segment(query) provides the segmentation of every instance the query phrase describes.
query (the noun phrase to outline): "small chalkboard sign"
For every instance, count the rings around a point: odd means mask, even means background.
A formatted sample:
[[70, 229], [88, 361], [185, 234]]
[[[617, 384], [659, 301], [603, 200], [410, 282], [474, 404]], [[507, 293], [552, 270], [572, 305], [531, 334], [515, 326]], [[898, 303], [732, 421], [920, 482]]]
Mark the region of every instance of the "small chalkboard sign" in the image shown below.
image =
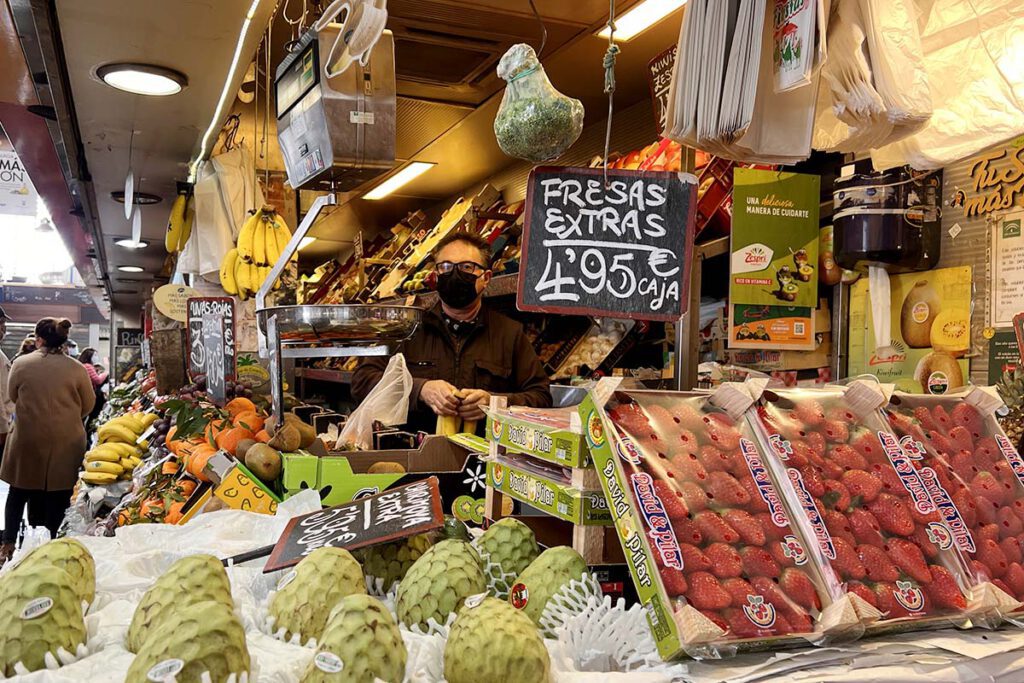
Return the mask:
[[142, 328], [119, 328], [117, 331], [117, 346], [141, 346], [144, 338], [144, 334]]
[[687, 308], [694, 231], [697, 179], [691, 174], [618, 170], [609, 170], [607, 188], [601, 168], [537, 167], [531, 172], [528, 188], [517, 305], [519, 310], [646, 320], [678, 320]]
[[437, 477], [429, 477], [405, 486], [390, 489], [378, 494], [291, 519], [272, 551], [263, 571], [267, 573], [295, 565], [315, 549], [322, 547], [338, 547], [350, 550], [420, 534], [443, 526], [444, 518]]
[[656, 129], [659, 136], [663, 134], [666, 125], [669, 94], [677, 48], [675, 44], [652, 58], [648, 65], [648, 77], [656, 120]]
[[234, 379], [236, 365], [234, 301], [231, 297], [194, 297], [187, 300], [188, 363], [190, 375], [193, 379], [199, 375], [206, 375], [209, 388], [216, 401], [215, 385], [223, 388], [225, 381]]

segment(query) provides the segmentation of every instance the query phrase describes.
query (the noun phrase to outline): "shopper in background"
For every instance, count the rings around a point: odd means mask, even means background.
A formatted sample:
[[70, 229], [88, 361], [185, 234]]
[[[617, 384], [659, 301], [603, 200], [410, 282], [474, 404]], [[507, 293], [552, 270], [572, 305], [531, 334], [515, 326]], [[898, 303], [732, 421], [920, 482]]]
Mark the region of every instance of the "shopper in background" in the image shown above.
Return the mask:
[[87, 346], [80, 354], [78, 358], [79, 362], [85, 367], [94, 388], [96, 399], [95, 405], [92, 411], [88, 417], [88, 420], [95, 419], [98, 415], [106, 401], [106, 398], [103, 392], [103, 385], [107, 383], [109, 377], [109, 373], [100, 371], [95, 364], [96, 349]]
[[69, 357], [77, 359], [79, 356], [79, 349], [77, 343], [73, 340], [69, 339], [64, 346], [64, 351]]
[[10, 558], [16, 542], [24, 509], [28, 504], [30, 524], [45, 526], [55, 538], [69, 503], [86, 447], [86, 437], [83, 420], [92, 410], [95, 402], [95, 393], [87, 372], [81, 364], [65, 355], [64, 350], [72, 324], [67, 319], [42, 318], [35, 327], [37, 351], [18, 358], [12, 365], [9, 381], [9, 397], [14, 403], [17, 418], [0, 467], [0, 479], [10, 484], [5, 513], [5, 523], [0, 551], [0, 564]]
[[32, 353], [36, 350], [35, 335], [33, 334], [27, 334], [21, 345], [19, 352], [15, 359], [19, 358], [24, 355]]
[[[399, 349], [405, 356], [413, 381], [410, 403], [410, 427], [433, 432], [437, 416], [458, 416], [465, 420], [483, 421], [492, 393], [506, 396], [510, 405], [549, 407], [552, 402], [547, 375], [520, 324], [484, 305], [482, 295], [491, 279], [489, 244], [478, 236], [460, 232], [448, 235], [438, 243], [433, 253], [440, 302], [425, 313], [416, 334]], [[352, 394], [361, 401], [379, 381], [388, 362], [388, 357], [372, 357], [363, 359], [353, 375]]]
[[[8, 397], [8, 380], [11, 363], [4, 352], [0, 349], [0, 462], [2, 462], [2, 452], [12, 425], [13, 417], [13, 405]], [[10, 319], [2, 308], [0, 308], [0, 342], [7, 335], [7, 323]]]

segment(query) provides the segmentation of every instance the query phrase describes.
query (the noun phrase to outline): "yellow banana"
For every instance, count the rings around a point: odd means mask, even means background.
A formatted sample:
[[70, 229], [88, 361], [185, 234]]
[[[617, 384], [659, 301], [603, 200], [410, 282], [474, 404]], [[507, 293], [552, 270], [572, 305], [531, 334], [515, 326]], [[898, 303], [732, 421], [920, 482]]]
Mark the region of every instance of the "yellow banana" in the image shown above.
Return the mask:
[[131, 471], [134, 467], [131, 462], [129, 458], [123, 458], [118, 462], [123, 471]]
[[119, 462], [121, 456], [114, 452], [97, 448], [89, 451], [85, 455], [85, 459], [87, 462], [94, 461]]
[[[291, 232], [283, 218], [278, 215], [275, 218], [275, 231], [277, 238], [279, 253], [284, 253], [292, 236]], [[292, 254], [291, 261], [297, 261], [298, 257], [298, 252], [297, 250]]]
[[128, 444], [134, 444], [138, 435], [122, 425], [105, 425], [98, 430], [99, 439], [101, 443], [110, 442], [122, 442]]
[[165, 236], [165, 247], [168, 253], [176, 253], [179, 247], [180, 241], [184, 226], [186, 206], [187, 201], [185, 194], [178, 194], [173, 202]]
[[142, 421], [145, 429], [147, 428], [157, 421], [158, 417], [157, 413], [143, 413], [139, 415], [139, 416]]
[[119, 475], [124, 471], [124, 468], [118, 463], [102, 461], [88, 461], [85, 465], [85, 472], [98, 472]]
[[101, 444], [98, 448], [106, 448], [108, 452], [117, 454], [119, 458], [140, 454], [141, 450], [134, 443], [118, 442], [112, 441]]
[[236, 247], [227, 252], [220, 266], [220, 282], [224, 291], [230, 295], [234, 295], [238, 294], [239, 290], [235, 275], [238, 256], [238, 251]]
[[236, 260], [235, 280], [239, 293], [243, 298], [247, 298], [252, 289], [252, 285], [250, 277], [250, 273], [249, 264], [243, 261], [239, 256]]
[[237, 242], [238, 255], [240, 260], [246, 263], [252, 263], [254, 258], [254, 252], [253, 248], [256, 228], [262, 215], [262, 211], [257, 211], [246, 220], [239, 234]]
[[267, 229], [266, 231], [267, 222], [265, 214], [258, 220], [253, 236], [253, 244], [252, 248], [253, 258], [253, 262], [260, 266], [266, 265], [267, 254], [266, 245]]
[[183, 219], [182, 228], [179, 238], [178, 247], [177, 251], [182, 251], [187, 243], [191, 235], [195, 214], [195, 209], [192, 195], [187, 198], [186, 207]]
[[110, 425], [121, 425], [126, 427], [134, 432], [138, 435], [145, 429], [143, 422], [137, 415], [128, 412], [127, 414], [120, 416], [109, 421], [103, 426]]
[[280, 257], [284, 245], [280, 244], [278, 225], [279, 215], [275, 213], [267, 224], [267, 239], [268, 265], [274, 266]]
[[252, 262], [249, 266], [251, 287], [250, 293], [254, 295], [258, 290], [262, 283], [261, 274], [261, 267]]
[[130, 462], [133, 469], [139, 466], [143, 461], [137, 456], [133, 455], [128, 458]]
[[89, 484], [100, 485], [112, 483], [118, 480], [118, 475], [107, 473], [91, 471], [87, 471], [80, 476], [81, 480]]

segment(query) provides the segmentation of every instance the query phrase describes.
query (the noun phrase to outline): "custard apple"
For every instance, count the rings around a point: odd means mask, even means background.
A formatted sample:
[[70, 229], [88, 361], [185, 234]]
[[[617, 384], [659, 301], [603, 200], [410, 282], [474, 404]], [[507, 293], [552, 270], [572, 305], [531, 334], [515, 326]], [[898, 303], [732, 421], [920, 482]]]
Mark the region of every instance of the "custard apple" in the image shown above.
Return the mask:
[[34, 549], [20, 561], [13, 571], [33, 571], [33, 567], [44, 565], [52, 565], [65, 570], [73, 579], [76, 591], [84, 602], [91, 604], [95, 595], [95, 565], [92, 555], [82, 543], [72, 538], [60, 538], [44, 544]]
[[419, 557], [431, 547], [432, 541], [429, 534], [420, 534], [415, 536], [392, 542], [369, 547], [363, 550], [358, 551], [353, 555], [362, 563], [364, 573], [368, 576], [382, 581], [384, 590], [388, 590], [394, 583], [402, 580], [408, 570]]
[[322, 547], [313, 551], [294, 568], [294, 577], [275, 593], [270, 603], [269, 612], [275, 619], [275, 629], [286, 628], [285, 640], [289, 640], [297, 633], [303, 642], [311, 638], [319, 640], [332, 609], [344, 597], [355, 594], [366, 594], [366, 586], [362, 569], [351, 553], [342, 548]]
[[[220, 601], [208, 600], [184, 605], [178, 605], [161, 621], [160, 628], [140, 648], [127, 673], [125, 683], [147, 683], [151, 680], [170, 680], [168, 673], [177, 670], [173, 679], [178, 683], [200, 683], [203, 673], [209, 671], [211, 681], [224, 682], [232, 672], [239, 675], [250, 670], [250, 657], [247, 649], [244, 629], [232, 608]], [[162, 677], [149, 674], [159, 664]]]
[[138, 653], [151, 632], [165, 633], [164, 621], [175, 611], [188, 609], [193, 602], [218, 601], [233, 610], [234, 605], [228, 578], [221, 561], [211, 555], [197, 554], [178, 559], [146, 592], [137, 606], [127, 633], [126, 646], [129, 651]]
[[587, 571], [587, 565], [583, 558], [572, 548], [565, 546], [558, 546], [546, 550], [517, 577], [510, 592], [509, 599], [512, 605], [520, 609], [538, 625], [544, 609], [549, 599], [571, 580], [578, 579]]
[[388, 609], [376, 598], [366, 595], [350, 595], [342, 599], [331, 612], [317, 651], [301, 679], [301, 683], [373, 683], [377, 678], [387, 683], [400, 683], [404, 680], [407, 657], [407, 650], [398, 627]]
[[55, 653], [62, 647], [72, 654], [87, 637], [82, 610], [82, 603], [74, 577], [60, 567], [38, 563], [29, 571], [11, 571], [0, 583], [0, 673], [6, 676], [15, 676], [14, 665], [20, 661], [31, 671], [45, 668], [45, 655], [49, 652]]
[[486, 583], [477, 552], [466, 542], [455, 540], [444, 540], [431, 547], [415, 562], [399, 585], [396, 600], [396, 611], [400, 622], [409, 626], [416, 624], [425, 626], [431, 617], [439, 623], [444, 623], [450, 613], [454, 612], [468, 596], [486, 592]]
[[448, 683], [548, 683], [550, 675], [550, 658], [538, 629], [528, 617], [505, 602], [488, 596], [478, 606], [472, 607], [468, 604], [461, 609], [449, 633], [444, 652], [444, 674]]
[[483, 553], [489, 554], [490, 561], [500, 565], [504, 573], [515, 575], [519, 574], [540, 554], [533, 530], [521, 521], [512, 518], [504, 518], [490, 526], [478, 541], [478, 546]]

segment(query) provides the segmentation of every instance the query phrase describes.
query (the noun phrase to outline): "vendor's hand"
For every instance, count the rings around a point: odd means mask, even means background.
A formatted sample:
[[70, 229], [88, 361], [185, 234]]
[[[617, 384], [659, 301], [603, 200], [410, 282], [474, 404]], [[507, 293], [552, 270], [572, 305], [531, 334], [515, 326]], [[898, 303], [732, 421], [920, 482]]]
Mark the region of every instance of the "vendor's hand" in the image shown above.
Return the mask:
[[456, 388], [448, 382], [441, 380], [430, 380], [423, 384], [420, 394], [420, 400], [434, 411], [438, 415], [454, 416], [458, 414], [459, 402], [455, 396]]
[[480, 420], [485, 418], [484, 408], [488, 407], [490, 402], [491, 396], [488, 392], [478, 389], [470, 389], [468, 390], [463, 390], [463, 397], [460, 405], [458, 409], [458, 415], [465, 420]]

